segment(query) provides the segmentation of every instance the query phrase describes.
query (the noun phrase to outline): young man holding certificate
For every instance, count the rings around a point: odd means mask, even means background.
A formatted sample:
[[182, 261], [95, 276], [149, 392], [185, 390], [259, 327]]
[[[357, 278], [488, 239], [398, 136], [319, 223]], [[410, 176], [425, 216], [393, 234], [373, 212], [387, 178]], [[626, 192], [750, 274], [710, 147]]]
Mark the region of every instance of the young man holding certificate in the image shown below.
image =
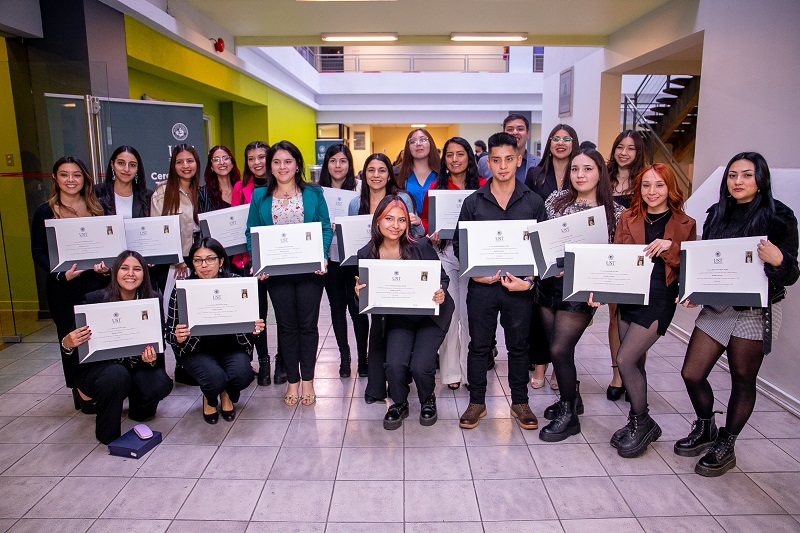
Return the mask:
[[[495, 333], [498, 313], [504, 329], [508, 354], [508, 376], [512, 397], [511, 413], [523, 429], [537, 429], [538, 421], [528, 405], [528, 333], [532, 309], [532, 300], [530, 290], [533, 286], [533, 278], [519, 278], [509, 273], [498, 270], [494, 275], [472, 278], [469, 282], [467, 296], [467, 310], [470, 338], [467, 365], [468, 381], [471, 385], [469, 406], [460, 418], [460, 427], [473, 429], [486, 414], [485, 400], [491, 343]], [[489, 153], [487, 160], [493, 177], [465, 201], [458, 221], [524, 220], [544, 221], [546, 217], [543, 200], [516, 178], [516, 171], [522, 161], [516, 150], [516, 139], [506, 132], [493, 134], [488, 141]], [[459, 256], [459, 231], [455, 232], [453, 243], [455, 254]]]

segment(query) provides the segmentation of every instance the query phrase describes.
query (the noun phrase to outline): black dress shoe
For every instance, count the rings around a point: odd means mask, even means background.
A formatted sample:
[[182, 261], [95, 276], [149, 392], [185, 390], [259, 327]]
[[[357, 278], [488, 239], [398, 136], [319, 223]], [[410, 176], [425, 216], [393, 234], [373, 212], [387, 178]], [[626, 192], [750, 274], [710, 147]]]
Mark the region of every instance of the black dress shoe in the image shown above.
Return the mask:
[[610, 401], [616, 401], [620, 399], [626, 391], [624, 385], [619, 387], [609, 385], [606, 391], [607, 399]]
[[423, 403], [421, 407], [420, 420], [420, 424], [423, 426], [431, 426], [436, 423], [437, 419], [436, 401], [435, 396], [436, 395], [432, 395], [427, 401]]
[[205, 414], [205, 407], [208, 405], [207, 400], [204, 395], [203, 400], [203, 411], [202, 409], [203, 418], [207, 423], [213, 425], [217, 423], [219, 419], [219, 411], [215, 407], [215, 411], [211, 414]]
[[401, 428], [403, 419], [409, 416], [409, 405], [407, 401], [405, 402], [392, 404], [389, 408], [383, 420], [383, 425], [386, 430], [395, 430]]
[[273, 379], [274, 384], [278, 385], [286, 383], [288, 380], [288, 378], [282, 356], [277, 352], [275, 359], [275, 365]]
[[225, 411], [227, 410], [220, 409], [221, 415], [224, 420], [228, 422], [232, 422], [235, 418], [236, 411], [235, 410], [235, 406], [229, 411]]
[[84, 400], [79, 393], [77, 388], [73, 388], [72, 392], [74, 404], [76, 410], [81, 410], [82, 413], [90, 415], [94, 415], [97, 414], [97, 406], [95, 400]]
[[384, 402], [385, 398], [381, 399], [382, 398], [376, 398], [365, 394], [364, 399], [365, 399], [365, 403], [370, 404], [381, 402]]

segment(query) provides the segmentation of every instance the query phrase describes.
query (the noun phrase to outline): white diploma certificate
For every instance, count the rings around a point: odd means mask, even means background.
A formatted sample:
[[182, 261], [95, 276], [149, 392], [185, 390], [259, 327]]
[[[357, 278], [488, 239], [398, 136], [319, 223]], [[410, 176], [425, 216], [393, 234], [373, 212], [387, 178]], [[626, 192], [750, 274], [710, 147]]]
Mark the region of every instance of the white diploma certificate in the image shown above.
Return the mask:
[[439, 315], [439, 305], [432, 301], [434, 294], [441, 286], [441, 260], [385, 260], [363, 259], [359, 261], [359, 284], [367, 284], [359, 293], [359, 313], [422, 315]]
[[475, 192], [474, 190], [451, 190], [431, 189], [427, 191], [428, 197], [428, 233], [432, 234], [438, 230], [440, 239], [452, 239], [458, 222], [463, 202], [466, 198]]
[[[334, 221], [341, 217], [348, 217], [348, 210], [350, 201], [354, 198], [360, 196], [360, 192], [351, 191], [328, 187], [321, 187], [328, 209], [330, 221]], [[338, 237], [335, 231], [333, 237], [329, 251], [329, 257], [331, 261], [340, 262], [342, 259], [339, 254], [340, 249], [337, 243]]]
[[538, 271], [542, 280], [556, 275], [563, 270], [564, 245], [568, 243], [577, 244], [608, 244], [608, 232], [605, 208], [601, 206], [576, 213], [541, 222], [530, 228], [530, 242]]
[[122, 215], [53, 219], [45, 220], [45, 227], [48, 245], [51, 272], [66, 272], [76, 263], [78, 270], [92, 269], [94, 265], [104, 261], [109, 268], [116, 257], [127, 248], [123, 219]]
[[133, 218], [124, 220], [125, 233], [128, 249], [133, 250], [141, 254], [148, 264], [173, 264], [183, 262], [182, 246], [180, 236], [179, 215], [143, 218]]
[[91, 334], [90, 340], [78, 346], [79, 363], [84, 363], [136, 356], [140, 355], [149, 344], [159, 354], [164, 351], [163, 333], [160, 309], [160, 302], [158, 298], [137, 300], [80, 305], [74, 307], [76, 327], [90, 326]]
[[764, 263], [757, 255], [757, 244], [767, 236], [751, 237], [697, 241], [685, 241], [681, 243], [681, 259], [679, 281], [679, 298], [681, 302], [688, 298], [692, 304], [705, 305], [730, 306], [765, 307], [768, 303], [768, 281], [764, 269]]
[[236, 277], [232, 278], [176, 280], [176, 289], [179, 323], [187, 325], [190, 329], [192, 336], [214, 335], [238, 333], [252, 333], [255, 328], [254, 322], [259, 319], [258, 280], [252, 277]]
[[246, 239], [245, 233], [250, 206], [246, 204], [204, 213], [198, 215], [200, 227], [204, 237], [212, 237], [222, 244], [228, 255], [232, 255], [247, 252]]
[[529, 244], [530, 226], [537, 224], [537, 220], [494, 220], [490, 221], [459, 221], [459, 259], [461, 276], [478, 277], [495, 275], [499, 269], [502, 276], [508, 272], [516, 276], [536, 276], [536, 270], [533, 253]]
[[310, 273], [325, 269], [323, 244], [322, 227], [320, 222], [303, 223], [252, 227], [251, 231], [252, 267], [254, 276], [264, 273], [271, 275], [284, 275], [302, 273]]
[[357, 215], [341, 217], [336, 219], [335, 238], [334, 242], [337, 246], [337, 253], [342, 266], [357, 265], [358, 263], [357, 252], [371, 240], [371, 227], [373, 215]]
[[563, 289], [564, 300], [574, 302], [587, 302], [591, 292], [595, 302], [647, 305], [649, 301], [649, 292], [653, 261], [644, 254], [645, 245], [627, 244], [569, 244], [565, 245]]

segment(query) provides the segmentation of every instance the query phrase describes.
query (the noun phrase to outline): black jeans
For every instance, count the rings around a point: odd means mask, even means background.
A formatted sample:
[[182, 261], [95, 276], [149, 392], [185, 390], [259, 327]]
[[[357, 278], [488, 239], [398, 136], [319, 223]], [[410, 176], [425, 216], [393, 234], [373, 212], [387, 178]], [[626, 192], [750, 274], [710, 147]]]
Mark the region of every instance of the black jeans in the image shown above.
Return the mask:
[[184, 368], [198, 383], [210, 406], [218, 406], [218, 396], [225, 390], [233, 403], [239, 400], [241, 390], [245, 389], [254, 379], [249, 357], [245, 351], [241, 350], [213, 354], [198, 352], [182, 357], [181, 361]]
[[318, 322], [322, 293], [324, 285], [324, 277], [319, 274], [307, 274], [276, 276], [268, 278], [269, 288], [277, 323], [280, 351], [286, 366], [287, 377], [290, 383], [296, 383], [301, 380], [308, 381], [314, 379], [314, 371], [319, 341]]
[[[266, 325], [268, 310], [268, 284], [267, 280], [258, 281], [259, 313], [259, 317], [264, 320]], [[267, 340], [267, 330], [265, 326], [263, 331], [258, 335], [253, 337], [254, 346], [259, 360], [268, 359], [269, 355]]]
[[359, 360], [365, 359], [367, 354], [367, 343], [369, 328], [369, 321], [366, 315], [359, 314], [358, 303], [355, 297], [355, 277], [358, 273], [358, 266], [342, 266], [337, 262], [329, 261], [327, 273], [324, 277], [325, 290], [328, 296], [331, 312], [332, 326], [341, 356], [345, 356], [350, 354], [347, 332], [346, 311], [350, 314], [356, 339], [357, 351]]
[[435, 388], [436, 358], [438, 350], [444, 339], [446, 333], [427, 316], [388, 315], [386, 319], [386, 336], [387, 344], [385, 369], [392, 401], [396, 403], [406, 402], [410, 391], [408, 378], [410, 373], [416, 385], [420, 403], [424, 403], [433, 395]]
[[514, 404], [528, 403], [527, 385], [528, 381], [529, 349], [528, 340], [532, 308], [532, 295], [530, 291], [510, 292], [499, 283], [489, 285], [470, 280], [468, 285], [467, 306], [470, 340], [467, 364], [468, 381], [470, 385], [470, 403], [484, 404], [487, 384], [488, 363], [492, 346], [492, 341], [496, 332], [498, 312], [500, 316], [500, 323], [504, 329], [505, 338], [508, 355], [508, 381]]
[[97, 406], [96, 437], [102, 444], [108, 444], [120, 436], [122, 408], [125, 397], [129, 397], [129, 416], [132, 420], [141, 421], [154, 416], [159, 402], [171, 392], [173, 383], [163, 368], [143, 363], [136, 364], [131, 367], [115, 361], [105, 361], [80, 366], [76, 374], [76, 383], [80, 391], [94, 400]]

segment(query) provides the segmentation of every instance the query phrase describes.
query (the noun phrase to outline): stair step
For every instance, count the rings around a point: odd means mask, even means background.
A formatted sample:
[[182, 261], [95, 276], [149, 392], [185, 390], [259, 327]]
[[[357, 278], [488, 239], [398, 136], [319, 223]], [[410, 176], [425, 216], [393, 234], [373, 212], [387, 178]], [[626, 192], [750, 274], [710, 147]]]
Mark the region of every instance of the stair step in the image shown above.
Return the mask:
[[673, 97], [661, 97], [656, 99], [656, 102], [670, 106], [675, 102], [677, 101], [677, 98]]
[[678, 78], [672, 77], [674, 78], [670, 78], [670, 84], [674, 84], [680, 86], [685, 87], [695, 78], [691, 77], [682, 77]]
[[664, 88], [662, 92], [668, 94], [676, 96], [680, 96], [684, 91], [684, 87], [666, 87], [668, 88]]
[[659, 124], [661, 120], [662, 118], [663, 120], [663, 115], [647, 115], [644, 117], [652, 123], [650, 124]]

